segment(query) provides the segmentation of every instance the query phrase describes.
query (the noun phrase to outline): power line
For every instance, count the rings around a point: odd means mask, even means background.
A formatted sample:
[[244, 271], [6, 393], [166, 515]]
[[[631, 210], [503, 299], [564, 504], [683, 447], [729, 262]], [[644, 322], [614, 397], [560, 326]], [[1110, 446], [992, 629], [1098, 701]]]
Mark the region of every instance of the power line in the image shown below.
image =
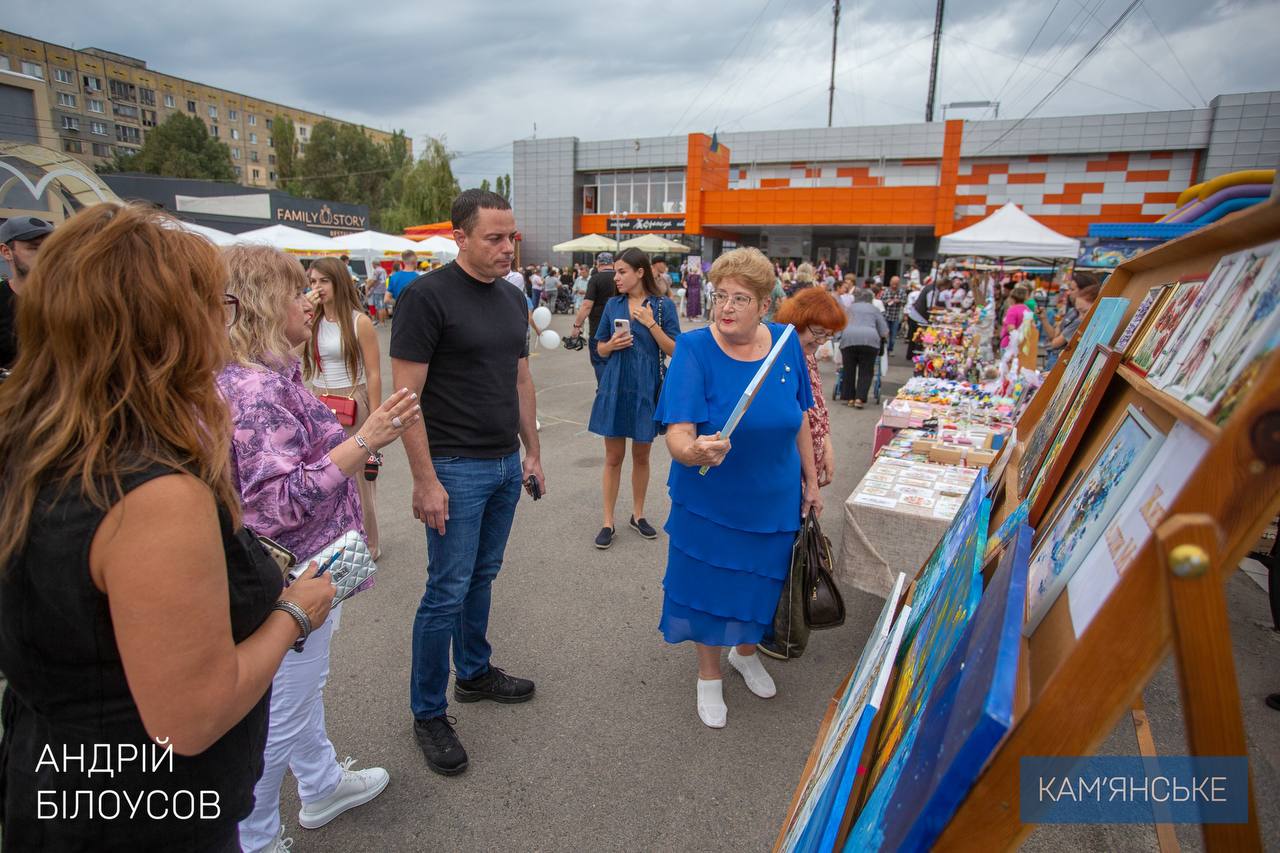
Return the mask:
[[1173, 47], [1158, 25], [1144, 2], [1141, 8], [1164, 43], [1168, 51], [1187, 79], [1198, 98], [1202, 106], [1207, 106], [1208, 102], [1181, 61]]
[[[1084, 27], [1088, 22], [1088, 17], [1084, 14], [1084, 10], [1077, 10], [1065, 28], [1061, 30], [1047, 49], [1046, 54], [1056, 48], [1056, 52], [1041, 71], [1015, 95], [1011, 95], [1007, 100], [1011, 103], [1016, 103], [1036, 89], [1048, 73], [1052, 73], [1058, 62], [1077, 39], [1082, 35]], [[1098, 0], [1095, 8], [1100, 8], [1105, 0]]]
[[[1127, 42], [1122, 42], [1122, 45], [1136, 58], [1181, 98], [1185, 100], [1193, 109], [1198, 105], [1172, 84], [1160, 71], [1153, 66], [1143, 57]], [[1102, 23], [1092, 12], [1088, 12], [1089, 16], [1096, 22], [1100, 24]], [[1083, 0], [1075, 0], [1083, 8], [1086, 6]]]
[[1026, 47], [1006, 80], [992, 99], [996, 104], [1022, 65], [1034, 45], [1061, 3], [1061, 0], [1056, 0], [1033, 37]]
[[706, 90], [712, 81], [718, 76], [730, 57], [734, 55], [739, 47], [760, 21], [772, 0], [767, 0], [755, 18], [735, 44], [724, 56], [713, 74], [708, 77], [703, 86], [682, 112], [666, 136], [672, 136], [685, 116]]
[[1012, 125], [1002, 134], [982, 149], [979, 154], [984, 153], [1007, 137], [1059, 91], [1063, 88], [1070, 79], [1120, 28], [1137, 7], [1141, 4], [1142, 0], [1133, 0], [1116, 20], [1098, 39], [1063, 78], [1022, 117]]

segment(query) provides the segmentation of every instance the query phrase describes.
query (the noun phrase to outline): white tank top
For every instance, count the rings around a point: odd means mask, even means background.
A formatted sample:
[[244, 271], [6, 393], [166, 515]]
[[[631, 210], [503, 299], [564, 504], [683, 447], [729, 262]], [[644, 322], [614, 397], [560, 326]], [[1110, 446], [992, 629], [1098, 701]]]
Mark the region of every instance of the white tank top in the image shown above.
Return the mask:
[[[322, 315], [318, 317], [319, 327], [317, 343], [321, 371], [314, 384], [319, 388], [331, 389], [348, 388], [364, 384], [366, 380], [360, 352], [356, 352], [359, 374], [356, 380], [352, 382], [342, 350], [341, 331], [337, 323], [326, 320]], [[358, 312], [352, 312], [353, 329], [359, 316]]]

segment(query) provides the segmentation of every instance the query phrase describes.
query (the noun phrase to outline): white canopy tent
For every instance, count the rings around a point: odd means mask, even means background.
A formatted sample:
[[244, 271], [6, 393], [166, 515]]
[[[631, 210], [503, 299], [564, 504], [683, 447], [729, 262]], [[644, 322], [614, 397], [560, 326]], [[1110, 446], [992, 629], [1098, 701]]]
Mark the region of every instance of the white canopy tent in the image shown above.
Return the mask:
[[939, 255], [958, 256], [973, 256], [989, 258], [1077, 258], [1080, 251], [1079, 241], [1060, 234], [1035, 220], [1011, 201], [980, 222], [939, 239]]
[[288, 253], [305, 257], [317, 257], [342, 254], [346, 250], [330, 238], [287, 226], [278, 224], [234, 235], [234, 242], [238, 244], [248, 244], [267, 245]]
[[458, 247], [456, 242], [449, 238], [436, 235], [417, 242], [409, 240], [419, 255], [427, 256], [434, 260], [452, 260], [458, 256]]
[[617, 250], [617, 243], [612, 239], [596, 234], [591, 234], [554, 245], [551, 251], [570, 253], [575, 252], [594, 253], [607, 251], [612, 252]]
[[648, 234], [623, 241], [619, 245], [619, 249], [636, 248], [651, 254], [687, 254], [691, 251], [689, 247], [656, 234]]
[[174, 227], [204, 237], [217, 246], [224, 246], [233, 244], [236, 240], [236, 235], [216, 229], [190, 222], [173, 219]]
[[419, 250], [419, 243], [404, 237], [369, 230], [331, 238], [332, 242], [344, 249], [351, 257], [371, 258], [377, 260], [385, 258], [398, 258], [404, 250]]

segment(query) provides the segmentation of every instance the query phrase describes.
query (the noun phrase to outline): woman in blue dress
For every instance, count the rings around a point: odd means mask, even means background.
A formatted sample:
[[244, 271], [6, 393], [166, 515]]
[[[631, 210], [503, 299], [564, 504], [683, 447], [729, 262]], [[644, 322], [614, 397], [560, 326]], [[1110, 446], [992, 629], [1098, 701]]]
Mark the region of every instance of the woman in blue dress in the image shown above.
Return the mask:
[[670, 298], [661, 295], [647, 254], [632, 247], [619, 254], [614, 263], [614, 281], [620, 295], [608, 300], [596, 330], [599, 356], [606, 359], [589, 421], [588, 430], [605, 438], [605, 463], [603, 471], [603, 526], [594, 543], [601, 550], [611, 547], [615, 531], [615, 510], [628, 438], [632, 440], [632, 476], [633, 512], [628, 525], [645, 539], [656, 539], [657, 533], [644, 516], [644, 505], [650, 476], [649, 453], [658, 428], [653, 416], [666, 357], [673, 353], [680, 328], [677, 308]]
[[[673, 460], [668, 481], [672, 507], [666, 526], [670, 541], [660, 628], [667, 643], [695, 642], [698, 661], [697, 708], [700, 719], [710, 728], [724, 727], [727, 716], [721, 681], [721, 647], [730, 646], [728, 661], [755, 695], [767, 699], [777, 692], [755, 649], [770, 626], [802, 519], [810, 508], [823, 509], [806, 413], [813, 403], [807, 364], [799, 341], [794, 334], [784, 346], [730, 440], [718, 439], [720, 429], [786, 326], [761, 322], [769, 309], [775, 278], [772, 263], [757, 249], [743, 247], [718, 258], [709, 272], [715, 307], [715, 325], [685, 334], [668, 371], [655, 418], [667, 427], [667, 445]], [[698, 474], [700, 466], [711, 466], [705, 477]]]

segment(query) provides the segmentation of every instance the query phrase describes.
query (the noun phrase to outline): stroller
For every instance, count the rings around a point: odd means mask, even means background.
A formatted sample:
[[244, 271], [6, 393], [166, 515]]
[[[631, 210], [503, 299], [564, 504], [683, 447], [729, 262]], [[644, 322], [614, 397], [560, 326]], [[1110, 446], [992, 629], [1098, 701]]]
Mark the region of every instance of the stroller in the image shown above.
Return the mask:
[[568, 314], [573, 313], [573, 298], [572, 287], [566, 286], [562, 283], [557, 289], [551, 309], [554, 314]]

